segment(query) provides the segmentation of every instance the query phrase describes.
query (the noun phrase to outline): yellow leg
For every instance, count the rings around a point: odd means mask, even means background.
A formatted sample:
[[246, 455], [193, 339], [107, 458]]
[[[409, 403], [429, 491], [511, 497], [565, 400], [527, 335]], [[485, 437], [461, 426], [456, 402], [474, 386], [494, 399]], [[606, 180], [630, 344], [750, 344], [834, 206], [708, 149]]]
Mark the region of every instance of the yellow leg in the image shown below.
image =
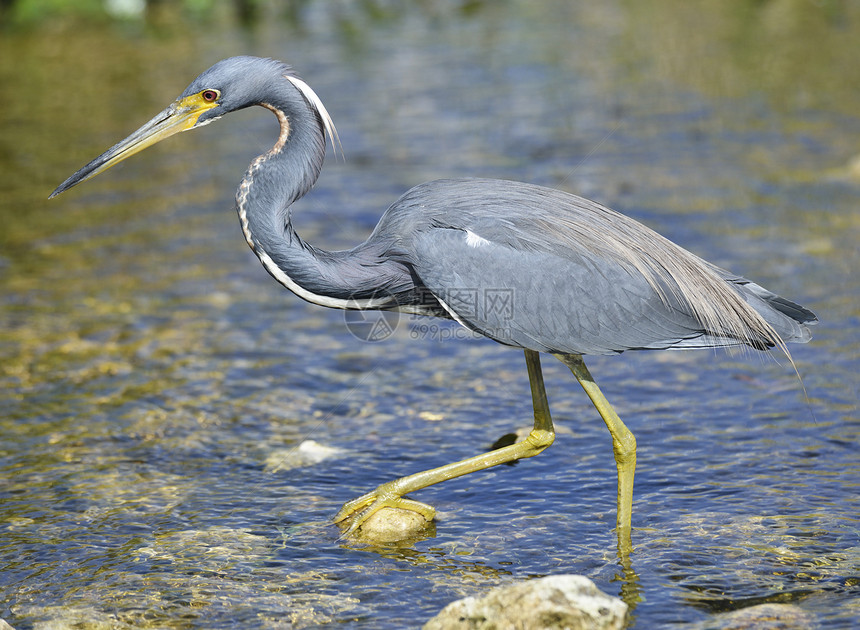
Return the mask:
[[632, 550], [631, 528], [633, 486], [636, 461], [636, 441], [634, 435], [623, 423], [596, 384], [580, 355], [556, 355], [564, 364], [568, 366], [583, 388], [600, 414], [611, 434], [618, 478], [616, 531], [619, 544], [619, 551], [628, 553]]
[[536, 455], [552, 444], [555, 436], [544, 386], [540, 363], [539, 352], [524, 350], [529, 376], [534, 409], [534, 428], [523, 441], [472, 457], [468, 459], [404, 477], [381, 485], [373, 491], [346, 503], [334, 518], [336, 524], [352, 518], [345, 535], [354, 534], [371, 515], [386, 507], [400, 508], [419, 513], [428, 521], [433, 519], [435, 511], [431, 506], [402, 497], [407, 494], [444, 481], [511, 461]]

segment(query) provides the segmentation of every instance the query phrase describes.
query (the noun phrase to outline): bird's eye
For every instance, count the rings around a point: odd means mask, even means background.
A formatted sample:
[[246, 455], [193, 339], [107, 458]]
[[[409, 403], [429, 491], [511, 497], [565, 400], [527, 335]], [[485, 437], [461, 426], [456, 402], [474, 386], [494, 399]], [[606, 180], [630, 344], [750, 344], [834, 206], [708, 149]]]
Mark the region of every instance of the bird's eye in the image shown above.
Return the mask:
[[216, 101], [219, 97], [219, 92], [215, 90], [208, 89], [204, 90], [200, 94], [201, 98], [205, 101], [211, 103]]

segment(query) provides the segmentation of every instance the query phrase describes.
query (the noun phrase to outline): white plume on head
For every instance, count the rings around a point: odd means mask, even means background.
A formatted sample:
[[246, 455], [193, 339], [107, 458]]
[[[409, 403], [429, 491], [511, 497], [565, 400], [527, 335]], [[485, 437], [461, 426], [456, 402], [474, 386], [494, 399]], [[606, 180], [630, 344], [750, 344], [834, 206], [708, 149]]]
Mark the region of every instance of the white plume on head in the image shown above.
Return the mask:
[[336, 128], [332, 119], [321, 100], [308, 84], [296, 76], [291, 74], [285, 74], [285, 78], [291, 82], [302, 94], [319, 114], [321, 118], [326, 132], [334, 150], [340, 149], [342, 154], [342, 148]]

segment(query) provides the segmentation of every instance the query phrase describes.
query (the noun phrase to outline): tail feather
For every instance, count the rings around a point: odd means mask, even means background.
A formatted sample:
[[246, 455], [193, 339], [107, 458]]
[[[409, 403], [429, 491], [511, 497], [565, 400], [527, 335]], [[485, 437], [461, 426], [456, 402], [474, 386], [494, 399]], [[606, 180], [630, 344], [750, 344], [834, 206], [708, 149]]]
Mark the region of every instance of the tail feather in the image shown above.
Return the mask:
[[809, 341], [812, 336], [808, 327], [818, 323], [818, 319], [814, 313], [798, 304], [779, 296], [756, 284], [744, 278], [726, 275], [725, 279], [735, 286], [744, 298], [774, 329], [784, 342], [805, 343]]

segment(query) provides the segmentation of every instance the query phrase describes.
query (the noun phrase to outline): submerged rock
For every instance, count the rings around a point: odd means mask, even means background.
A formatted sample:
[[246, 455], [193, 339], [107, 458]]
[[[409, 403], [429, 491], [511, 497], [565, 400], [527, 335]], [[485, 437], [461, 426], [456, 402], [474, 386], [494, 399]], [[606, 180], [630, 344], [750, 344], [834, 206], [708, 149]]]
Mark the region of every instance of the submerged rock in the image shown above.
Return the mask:
[[[408, 541], [427, 537], [435, 532], [434, 524], [418, 513], [413, 511], [399, 508], [385, 507], [372, 515], [363, 523], [353, 537], [359, 542], [370, 544], [384, 544]], [[340, 525], [344, 528], [349, 526], [351, 519]]]
[[317, 464], [329, 459], [342, 456], [346, 450], [321, 444], [313, 440], [305, 440], [295, 447], [287, 449], [279, 449], [272, 452], [266, 457], [265, 467], [267, 472], [278, 472]]
[[817, 627], [817, 623], [812, 615], [801, 608], [790, 604], [779, 604], [769, 603], [752, 606], [727, 613], [717, 615], [703, 623], [692, 626], [691, 630], [811, 630]]
[[473, 630], [548, 630], [555, 629], [584, 630], [600, 630], [621, 629], [624, 624], [627, 607], [620, 599], [609, 596], [601, 591], [587, 577], [576, 575], [555, 575], [492, 589], [486, 595], [479, 597], [468, 597], [449, 604], [435, 617], [426, 623], [422, 630], [468, 629]]

